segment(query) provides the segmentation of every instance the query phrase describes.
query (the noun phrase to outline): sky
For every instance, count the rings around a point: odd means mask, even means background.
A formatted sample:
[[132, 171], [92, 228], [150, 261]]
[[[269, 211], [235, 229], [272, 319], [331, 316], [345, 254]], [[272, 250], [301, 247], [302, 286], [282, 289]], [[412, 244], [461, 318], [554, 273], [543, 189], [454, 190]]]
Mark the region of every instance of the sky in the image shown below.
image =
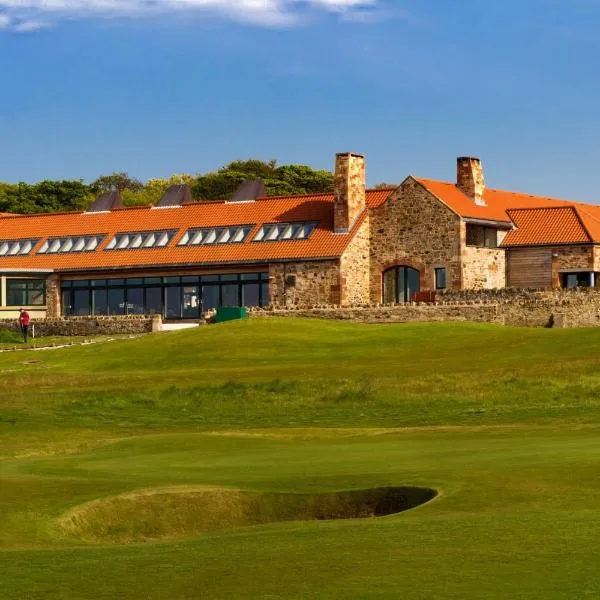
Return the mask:
[[454, 181], [457, 155], [481, 156], [489, 187], [600, 202], [600, 41], [600, 0], [133, 0], [0, 0], [0, 181], [33, 182], [45, 179], [94, 179], [99, 175], [121, 170], [141, 179], [213, 170], [235, 159], [255, 158], [332, 169], [336, 152], [352, 151], [366, 154], [369, 184], [402, 181], [408, 174]]

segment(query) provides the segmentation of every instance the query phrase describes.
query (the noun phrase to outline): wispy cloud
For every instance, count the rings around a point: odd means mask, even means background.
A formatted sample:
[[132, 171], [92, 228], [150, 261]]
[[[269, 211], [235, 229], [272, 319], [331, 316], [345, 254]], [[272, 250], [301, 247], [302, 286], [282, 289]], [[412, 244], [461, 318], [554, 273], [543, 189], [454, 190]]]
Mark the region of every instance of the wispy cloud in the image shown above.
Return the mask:
[[144, 18], [170, 14], [201, 13], [255, 25], [270, 27], [283, 27], [299, 24], [309, 12], [335, 13], [345, 20], [372, 20], [380, 6], [381, 0], [0, 0], [0, 30], [19, 32], [35, 31], [63, 19], [83, 18], [116, 17]]

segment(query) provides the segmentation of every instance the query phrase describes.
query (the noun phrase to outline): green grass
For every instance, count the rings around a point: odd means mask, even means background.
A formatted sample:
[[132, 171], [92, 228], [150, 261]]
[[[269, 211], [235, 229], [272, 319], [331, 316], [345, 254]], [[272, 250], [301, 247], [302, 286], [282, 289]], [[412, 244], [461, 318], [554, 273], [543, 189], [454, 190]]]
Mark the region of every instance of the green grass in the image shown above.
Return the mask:
[[[598, 508], [600, 452], [600, 331], [521, 329], [467, 324], [366, 325], [296, 320], [240, 322], [94, 346], [0, 354], [0, 520], [2, 598], [16, 599], [143, 598], [153, 599], [232, 598], [542, 598], [600, 598]], [[243, 494], [319, 494], [392, 486], [433, 487], [441, 494], [425, 506], [397, 515], [359, 520], [281, 522], [208, 531], [204, 535], [180, 522], [169, 531], [173, 511], [157, 517], [157, 499], [123, 510], [119, 500], [167, 489], [170, 511], [190, 500], [190, 491], [204, 487], [222, 491], [223, 500]], [[90, 523], [95, 535], [82, 536], [61, 526], [65, 517], [83, 506], [104, 506]], [[146, 539], [145, 543], [115, 544], [115, 540]], [[124, 525], [114, 516], [121, 510], [129, 517]]]

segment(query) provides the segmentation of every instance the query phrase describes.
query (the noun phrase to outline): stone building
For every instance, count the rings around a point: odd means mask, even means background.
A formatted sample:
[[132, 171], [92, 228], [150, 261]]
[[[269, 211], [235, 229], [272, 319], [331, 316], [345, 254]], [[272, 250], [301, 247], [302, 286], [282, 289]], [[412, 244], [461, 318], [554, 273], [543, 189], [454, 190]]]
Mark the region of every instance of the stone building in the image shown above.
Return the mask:
[[101, 195], [85, 212], [36, 215], [0, 215], [0, 318], [13, 318], [22, 305], [35, 317], [144, 314], [160, 314], [166, 319], [196, 319], [207, 309], [222, 306], [280, 306], [349, 305], [404, 302], [428, 297], [427, 292], [443, 289], [489, 289], [506, 287], [545, 288], [595, 286], [600, 266], [600, 206], [487, 189], [480, 160], [473, 158], [458, 158], [456, 183], [447, 183], [409, 176], [396, 188], [366, 190], [365, 159], [356, 153], [337, 154], [334, 193], [287, 197], [265, 197], [261, 182], [246, 183], [230, 200], [218, 202], [193, 202], [187, 186], [175, 186], [153, 207], [122, 208], [118, 193]]

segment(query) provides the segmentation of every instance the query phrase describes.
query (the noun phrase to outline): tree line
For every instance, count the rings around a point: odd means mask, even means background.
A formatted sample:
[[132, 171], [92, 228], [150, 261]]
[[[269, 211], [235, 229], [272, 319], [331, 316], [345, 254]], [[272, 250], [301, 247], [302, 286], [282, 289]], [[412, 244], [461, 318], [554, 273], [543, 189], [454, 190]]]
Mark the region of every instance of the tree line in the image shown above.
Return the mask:
[[81, 180], [48, 180], [33, 184], [23, 183], [12, 184], [0, 182], [0, 212], [27, 214], [84, 210], [97, 195], [105, 191], [119, 190], [125, 206], [150, 205], [156, 203], [169, 187], [176, 184], [189, 184], [195, 201], [227, 200], [245, 180], [260, 179], [264, 182], [268, 196], [310, 194], [333, 191], [333, 174], [326, 170], [315, 170], [305, 165], [278, 165], [276, 159], [268, 162], [252, 159], [247, 161], [236, 160], [215, 171], [197, 175], [179, 174], [166, 178], [150, 179], [145, 183], [123, 172], [100, 176], [89, 184]]

